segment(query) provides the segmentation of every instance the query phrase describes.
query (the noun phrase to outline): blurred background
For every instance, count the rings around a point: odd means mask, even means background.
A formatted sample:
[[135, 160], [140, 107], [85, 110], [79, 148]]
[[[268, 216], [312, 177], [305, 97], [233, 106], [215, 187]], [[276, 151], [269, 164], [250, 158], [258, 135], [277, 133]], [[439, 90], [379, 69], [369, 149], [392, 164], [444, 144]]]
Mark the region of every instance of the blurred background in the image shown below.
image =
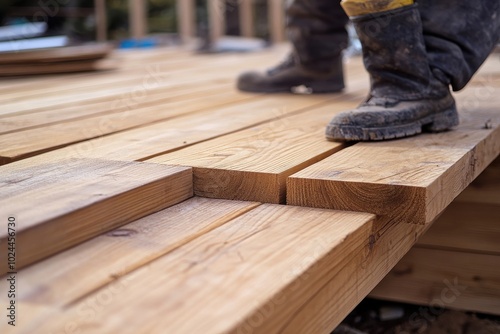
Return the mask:
[[[268, 42], [274, 37], [268, 22], [270, 7], [276, 1], [258, 0], [246, 1], [236, 0], [222, 1], [200, 0], [44, 0], [2, 0], [0, 4], [0, 26], [12, 26], [30, 23], [47, 23], [44, 36], [65, 35], [77, 41], [85, 42], [103, 40], [120, 42], [131, 38], [140, 39], [146, 36], [153, 37], [155, 41], [160, 41], [174, 43], [183, 38], [199, 37], [207, 39], [218, 33], [228, 36], [239, 36], [256, 37]], [[274, 39], [283, 39], [283, 35], [280, 31]], [[278, 6], [284, 7], [284, 1], [278, 1]], [[278, 20], [282, 30], [284, 21]]]

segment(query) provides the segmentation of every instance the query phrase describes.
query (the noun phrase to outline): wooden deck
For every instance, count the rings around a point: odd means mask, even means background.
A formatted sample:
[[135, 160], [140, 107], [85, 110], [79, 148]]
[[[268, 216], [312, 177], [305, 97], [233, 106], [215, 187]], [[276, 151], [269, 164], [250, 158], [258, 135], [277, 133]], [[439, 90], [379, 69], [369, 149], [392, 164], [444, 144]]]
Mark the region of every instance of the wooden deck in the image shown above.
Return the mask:
[[[492, 55], [465, 91], [455, 95], [461, 112], [461, 124], [455, 131], [384, 142], [347, 145], [325, 141], [322, 131], [333, 114], [356, 106], [368, 91], [368, 78], [358, 58], [347, 62], [347, 90], [339, 95], [269, 95], [240, 93], [234, 87], [235, 76], [243, 70], [270, 66], [286, 54], [286, 46], [255, 54], [195, 55], [187, 49], [163, 49], [118, 53], [121, 64], [117, 71], [0, 80], [0, 202], [1, 220], [16, 219], [16, 266], [8, 266], [6, 222], [0, 233], [0, 273], [16, 272], [18, 317], [15, 328], [0, 322], [1, 333], [329, 333], [394, 267], [441, 214], [500, 153], [500, 57]], [[432, 245], [440, 245], [442, 254], [465, 247], [497, 256], [483, 263], [486, 268], [500, 256], [500, 251], [493, 241], [482, 245], [479, 236], [473, 246], [463, 237], [447, 248], [444, 235], [455, 228], [453, 220], [437, 225], [434, 234], [424, 237], [404, 261], [418, 264]], [[485, 218], [498, 217], [498, 202], [485, 204], [498, 196], [498, 182], [482, 203], [495, 213]], [[391, 299], [389, 286], [397, 286], [390, 276], [372, 294]], [[0, 306], [8, 305], [6, 277], [0, 281]], [[418, 286], [426, 277], [423, 270], [408, 279]], [[473, 189], [466, 193], [469, 205], [480, 196]], [[500, 307], [499, 292], [491, 304]], [[427, 302], [413, 295], [414, 302]], [[498, 269], [490, 274], [498, 280]], [[498, 237], [499, 229], [489, 232]]]

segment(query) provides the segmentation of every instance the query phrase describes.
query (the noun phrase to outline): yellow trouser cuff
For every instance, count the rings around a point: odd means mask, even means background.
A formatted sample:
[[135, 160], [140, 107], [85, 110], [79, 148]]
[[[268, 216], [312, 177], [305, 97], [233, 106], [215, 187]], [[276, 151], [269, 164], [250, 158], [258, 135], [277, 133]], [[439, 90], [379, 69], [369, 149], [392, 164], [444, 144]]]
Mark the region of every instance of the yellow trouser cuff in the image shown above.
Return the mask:
[[382, 12], [395, 9], [413, 4], [415, 0], [342, 0], [341, 4], [344, 10], [349, 17], [364, 15], [369, 14]]

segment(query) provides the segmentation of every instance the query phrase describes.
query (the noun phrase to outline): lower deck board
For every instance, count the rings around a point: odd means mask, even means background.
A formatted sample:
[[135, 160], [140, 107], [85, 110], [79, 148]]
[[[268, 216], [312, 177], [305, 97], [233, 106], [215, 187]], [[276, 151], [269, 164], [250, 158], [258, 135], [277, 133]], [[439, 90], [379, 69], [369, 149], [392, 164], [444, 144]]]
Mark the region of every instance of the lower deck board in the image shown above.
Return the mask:
[[[340, 265], [353, 250], [356, 255], [351, 261], [350, 270], [358, 271], [371, 248], [369, 241], [373, 226], [373, 216], [368, 214], [340, 212], [326, 210], [272, 205], [262, 205], [201, 236], [127, 275], [117, 278], [112, 284], [121, 287], [120, 292], [115, 294], [91, 316], [82, 316], [82, 310], [99, 301], [105, 288], [94, 291], [48, 317], [38, 318], [18, 329], [18, 333], [28, 333], [30, 329], [37, 328], [39, 332], [59, 332], [69, 323], [82, 333], [126, 333], [151, 332], [191, 333], [201, 331], [205, 333], [237, 332], [253, 326], [254, 333], [290, 332], [289, 323], [294, 322], [304, 309], [314, 312], [308, 306], [312, 296], [323, 293], [324, 286], [332, 283], [337, 289], [351, 284], [353, 276], [340, 271]], [[331, 329], [346, 313], [333, 314], [329, 311], [321, 313], [321, 317], [329, 317], [321, 324]], [[361, 296], [352, 292], [345, 297], [354, 305]], [[129, 319], [124, 327], [122, 319]], [[263, 318], [257, 324], [253, 321]], [[136, 317], [138, 311], [142, 317]]]

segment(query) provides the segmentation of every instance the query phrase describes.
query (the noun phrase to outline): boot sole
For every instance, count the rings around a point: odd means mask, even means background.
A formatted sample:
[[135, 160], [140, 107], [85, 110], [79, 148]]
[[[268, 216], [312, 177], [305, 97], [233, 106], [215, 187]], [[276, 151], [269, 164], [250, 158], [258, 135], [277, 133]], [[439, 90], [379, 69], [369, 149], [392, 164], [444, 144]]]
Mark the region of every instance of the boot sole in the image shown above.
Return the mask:
[[256, 93], [282, 93], [305, 94], [319, 94], [336, 93], [340, 92], [345, 88], [344, 84], [320, 83], [306, 83], [306, 84], [295, 86], [277, 87], [247, 86], [239, 85], [237, 87], [240, 91]]
[[328, 125], [326, 133], [326, 139], [334, 141], [376, 141], [400, 138], [407, 137], [419, 134], [423, 132], [442, 132], [450, 129], [459, 124], [459, 118], [455, 104], [453, 106], [441, 112], [423, 118], [410, 123], [400, 125], [372, 128], [365, 128], [361, 126]]

